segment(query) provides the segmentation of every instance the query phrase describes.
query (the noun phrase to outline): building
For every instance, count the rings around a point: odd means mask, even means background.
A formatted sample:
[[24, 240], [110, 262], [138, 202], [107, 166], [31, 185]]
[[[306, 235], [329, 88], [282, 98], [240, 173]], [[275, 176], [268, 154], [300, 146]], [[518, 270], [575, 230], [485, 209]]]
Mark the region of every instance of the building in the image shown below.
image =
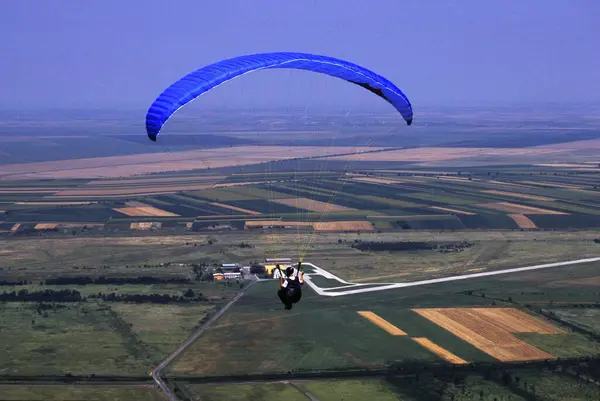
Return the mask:
[[[276, 268], [276, 265], [265, 265], [265, 268], [266, 274], [274, 276], [274, 278], [279, 278], [278, 272]], [[291, 265], [288, 264], [284, 264], [286, 265], [280, 264], [280, 268], [283, 270], [284, 270]], [[276, 273], [277, 275], [277, 277], [275, 277]]]
[[242, 273], [238, 272], [226, 272], [224, 273], [214, 273], [213, 276], [214, 280], [234, 279], [239, 279], [243, 278]]
[[235, 263], [226, 263], [228, 264], [223, 264], [221, 265], [221, 269], [224, 271], [231, 271], [235, 270], [240, 269], [240, 268], [239, 264]]

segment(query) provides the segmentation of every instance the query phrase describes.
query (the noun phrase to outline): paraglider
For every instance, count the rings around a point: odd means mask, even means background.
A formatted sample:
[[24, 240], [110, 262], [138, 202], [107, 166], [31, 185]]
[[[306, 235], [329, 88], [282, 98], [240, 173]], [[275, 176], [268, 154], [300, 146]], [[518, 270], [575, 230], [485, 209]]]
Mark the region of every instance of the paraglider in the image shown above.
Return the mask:
[[[196, 70], [186, 75], [165, 89], [153, 102], [146, 114], [146, 133], [150, 140], [155, 141], [168, 119], [182, 107], [214, 88], [236, 78], [251, 72], [270, 69], [299, 69], [324, 74], [341, 79], [366, 89], [392, 105], [400, 114], [408, 126], [413, 122], [413, 112], [411, 103], [403, 92], [386, 78], [357, 64], [327, 56], [304, 53], [276, 52], [245, 55], [219, 61]], [[277, 294], [286, 310], [291, 310], [293, 305], [301, 301], [304, 282], [304, 274], [301, 270], [301, 261], [296, 268], [290, 266], [283, 273], [277, 264], [280, 277], [280, 285]]]
[[325, 74], [342, 79], [365, 88], [390, 103], [402, 116], [408, 125], [412, 124], [413, 114], [411, 103], [402, 91], [387, 79], [365, 68], [353, 63], [327, 56], [303, 53], [277, 52], [245, 55], [219, 61], [201, 68], [188, 74], [174, 83], [162, 92], [149, 108], [146, 117], [146, 127], [147, 135], [152, 141], [156, 141], [159, 132], [168, 119], [178, 110], [197, 97], [226, 82], [250, 72], [267, 69], [286, 68], [306, 70]]
[[302, 287], [304, 284], [304, 272], [300, 271], [301, 264], [299, 261], [297, 270], [291, 266], [287, 267], [285, 271], [285, 277], [278, 264], [277, 269], [279, 270], [280, 288], [278, 291], [278, 297], [284, 305], [286, 310], [291, 310], [293, 305], [301, 300], [302, 294]]

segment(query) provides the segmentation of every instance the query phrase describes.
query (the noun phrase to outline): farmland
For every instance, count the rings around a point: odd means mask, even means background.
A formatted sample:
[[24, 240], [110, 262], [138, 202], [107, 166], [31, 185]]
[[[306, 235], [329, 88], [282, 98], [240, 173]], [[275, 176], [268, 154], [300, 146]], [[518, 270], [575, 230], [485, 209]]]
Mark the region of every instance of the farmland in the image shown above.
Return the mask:
[[240, 384], [233, 385], [205, 384], [200, 385], [183, 381], [179, 386], [190, 400], [274, 400], [278, 399], [303, 400], [309, 398], [327, 401], [358, 401], [371, 398], [384, 401], [416, 401], [433, 399], [447, 401], [453, 400], [474, 401], [512, 400], [519, 401], [538, 399], [557, 401], [566, 399], [579, 400], [594, 400], [598, 390], [594, 385], [557, 372], [541, 372], [531, 369], [509, 370], [503, 375], [499, 372], [487, 376], [475, 374], [462, 375], [421, 373], [416, 378], [391, 376], [378, 378], [320, 380], [299, 380], [291, 382]]
[[2, 384], [0, 387], [0, 399], [14, 401], [28, 401], [33, 400], [56, 401], [76, 401], [84, 399], [94, 401], [110, 401], [119, 400], [142, 401], [162, 401], [164, 398], [152, 385], [87, 385], [83, 386], [75, 385], [32, 385], [28, 386], [16, 385], [8, 385]]
[[479, 349], [502, 361], [511, 361], [555, 358], [551, 354], [541, 351], [511, 335], [514, 332], [530, 332], [544, 334], [563, 334], [567, 331], [562, 331], [532, 319], [528, 316], [521, 313], [520, 322], [518, 317], [519, 311], [512, 309], [455, 309], [416, 309], [417, 313], [472, 344]]
[[[104, 375], [144, 377], [216, 311], [247, 284], [242, 281], [210, 282], [220, 263], [248, 264], [270, 257], [302, 258], [340, 277], [370, 289], [378, 283], [400, 283], [598, 256], [600, 249], [600, 171], [577, 163], [533, 163], [546, 155], [565, 156], [564, 148], [511, 149], [467, 148], [367, 149], [378, 152], [356, 154], [359, 148], [279, 147], [232, 147], [225, 149], [72, 161], [71, 170], [61, 161], [7, 166], [0, 184], [0, 292], [8, 301], [0, 303], [1, 358], [3, 375]], [[227, 385], [198, 385], [193, 381], [204, 377], [337, 369], [379, 369], [400, 364], [461, 370], [477, 364], [521, 363], [600, 356], [597, 338], [597, 262], [538, 271], [327, 298], [307, 288], [300, 303], [286, 313], [276, 299], [277, 282], [256, 282], [243, 297], [164, 370], [183, 399], [306, 399], [309, 393], [320, 400], [363, 399], [376, 395], [382, 399], [532, 399], [533, 392], [549, 391], [547, 398], [563, 396], [553, 381], [588, 395], [592, 390], [564, 372], [511, 369], [512, 381], [472, 371], [453, 377], [438, 375], [345, 380], [295, 380], [291, 383]], [[0, 383], [0, 398], [75, 398], [69, 384], [50, 388], [39, 386], [26, 391]], [[89, 384], [80, 396], [89, 399], [108, 397], [154, 397], [146, 387], [105, 387], [107, 396]], [[531, 159], [532, 163], [455, 165], [475, 159]], [[341, 287], [339, 281], [319, 275], [310, 277], [321, 288]], [[114, 177], [125, 170], [127, 177]]]
[[[104, 233], [112, 233], [142, 222], [160, 223], [160, 231], [208, 230], [220, 224], [240, 231], [254, 219], [326, 223], [329, 230], [352, 231], [351, 223], [336, 225], [332, 222], [364, 222], [355, 231], [367, 230], [366, 221], [370, 221], [374, 229], [383, 232], [405, 232], [415, 230], [508, 230], [587, 229], [600, 227], [600, 193], [597, 189], [600, 175], [594, 171], [574, 171], [564, 166], [505, 166], [440, 169], [376, 169], [363, 159], [341, 166], [321, 156], [311, 156], [310, 148], [297, 150], [308, 158], [297, 162], [307, 170], [288, 172], [286, 162], [271, 161], [260, 171], [249, 173], [216, 168], [191, 172], [174, 172], [151, 178], [142, 176], [119, 179], [80, 179], [4, 181], [0, 189], [4, 222], [20, 224], [18, 231], [25, 232], [36, 224], [103, 223]], [[390, 156], [398, 150], [371, 149], [374, 153], [361, 153], [366, 158]], [[277, 148], [264, 148], [265, 154], [275, 155]], [[203, 223], [187, 225], [196, 221]]]
[[[561, 324], [537, 314], [535, 307], [530, 310], [517, 305], [531, 301], [533, 280], [544, 288], [543, 294], [537, 295], [539, 308], [558, 302], [562, 295], [566, 302], [583, 302], [582, 296], [592, 300], [598, 299], [593, 291], [579, 297], [564, 294], [581, 292], [581, 285], [572, 284], [567, 288], [551, 289], [554, 281], [566, 275], [582, 279], [597, 275], [592, 264], [516, 274], [500, 278], [471, 279], [468, 283], [452, 283], [360, 294], [341, 298], [320, 297], [308, 292], [290, 314], [277, 313], [278, 305], [271, 302], [277, 284], [270, 282], [256, 284], [240, 302], [171, 365], [169, 374], [184, 375], [213, 375], [287, 371], [291, 369], [321, 369], [357, 366], [373, 367], [396, 361], [444, 361], [451, 363], [486, 361], [514, 361], [579, 357], [583, 348], [587, 349], [587, 355], [600, 355], [600, 343], [583, 335], [568, 330]], [[281, 338], [290, 339], [273, 349], [266, 345]], [[431, 318], [431, 313], [447, 317], [445, 322]], [[210, 346], [219, 339], [220, 347]], [[301, 350], [303, 358], [294, 357]], [[464, 287], [475, 289], [466, 292]]]

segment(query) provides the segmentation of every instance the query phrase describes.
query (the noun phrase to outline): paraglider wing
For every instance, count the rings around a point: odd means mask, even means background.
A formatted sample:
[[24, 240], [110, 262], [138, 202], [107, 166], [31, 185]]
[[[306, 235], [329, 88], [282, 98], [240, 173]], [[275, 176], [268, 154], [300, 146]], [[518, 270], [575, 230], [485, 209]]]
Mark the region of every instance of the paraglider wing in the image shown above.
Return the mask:
[[154, 141], [165, 123], [177, 110], [204, 93], [219, 85], [249, 72], [266, 69], [283, 68], [301, 69], [325, 74], [342, 79], [365, 88], [388, 102], [398, 110], [409, 126], [412, 122], [413, 114], [411, 105], [408, 99], [399, 88], [383, 77], [358, 65], [342, 60], [326, 56], [301, 53], [278, 52], [246, 55], [220, 61], [197, 70], [187, 75], [171, 85], [156, 99], [147, 112], [146, 121], [146, 129], [149, 138]]

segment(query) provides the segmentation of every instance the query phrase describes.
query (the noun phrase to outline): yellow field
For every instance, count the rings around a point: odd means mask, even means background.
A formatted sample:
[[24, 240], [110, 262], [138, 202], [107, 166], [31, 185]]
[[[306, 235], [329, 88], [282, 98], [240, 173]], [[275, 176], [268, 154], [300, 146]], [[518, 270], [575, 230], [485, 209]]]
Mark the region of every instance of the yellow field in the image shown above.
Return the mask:
[[425, 348], [429, 350], [438, 356], [447, 361], [454, 364], [467, 364], [468, 362], [445, 349], [429, 340], [430, 339], [420, 337], [412, 338], [412, 340], [418, 343]]
[[573, 168], [590, 167], [585, 164], [567, 163], [543, 163], [541, 164], [534, 164], [534, 166], [546, 167], [567, 168]]
[[371, 183], [390, 184], [406, 183], [411, 181], [405, 180], [397, 179], [372, 178], [370, 177], [353, 177], [352, 180], [355, 181], [367, 182]]
[[114, 208], [113, 210], [131, 217], [178, 217], [179, 215], [169, 212], [150, 206], [145, 206], [143, 207], [136, 207]]
[[245, 227], [259, 227], [263, 226], [278, 227], [284, 227], [303, 226], [312, 227], [314, 223], [310, 222], [294, 222], [290, 221], [270, 220], [249, 220], [245, 222]]
[[[119, 156], [101, 157], [82, 159], [12, 164], [3, 165], [2, 178], [7, 180], [52, 178], [56, 179], [79, 178], [87, 178], [96, 179], [116, 177], [128, 177], [144, 174], [204, 169], [255, 164], [278, 160], [282, 160], [305, 157], [317, 157], [343, 153], [353, 153], [365, 150], [384, 149], [380, 148], [335, 147], [307, 146], [238, 146], [205, 150], [194, 150]], [[163, 192], [160, 187], [156, 185], [156, 190]]]
[[146, 186], [136, 186], [110, 187], [91, 187], [87, 186], [59, 191], [52, 196], [47, 197], [57, 199], [67, 197], [103, 196], [113, 196], [136, 195], [140, 196], [160, 194], [166, 194], [175, 193], [181, 191], [192, 191], [210, 188], [213, 185], [209, 184], [200, 183], [198, 184], [159, 185], [154, 184]]
[[477, 181], [481, 181], [481, 179], [473, 178], [469, 179], [468, 177], [445, 176], [437, 176], [436, 179], [452, 181], [460, 182]]
[[131, 223], [130, 225], [130, 229], [135, 230], [149, 230], [155, 228], [159, 228], [161, 227], [161, 223], [153, 222], [137, 222], [135, 223]]
[[[521, 188], [526, 188], [524, 189], [530, 188], [528, 189], [532, 188], [530, 186], [512, 182], [507, 182], [494, 180], [490, 180], [487, 182], [500, 185], [513, 186]], [[522, 181], [520, 182], [524, 183], [527, 181]]]
[[393, 325], [374, 313], [369, 311], [358, 311], [357, 313], [384, 330], [390, 334], [396, 336], [402, 336], [407, 335], [405, 332]]
[[455, 148], [433, 147], [424, 147], [420, 148], [405, 149], [363, 154], [352, 154], [341, 156], [328, 157], [328, 159], [370, 161], [413, 161], [417, 162], [442, 161], [473, 157], [490, 156], [521, 156], [540, 155], [564, 152], [565, 148], [536, 147], [519, 149], [517, 148]]
[[182, 176], [178, 177], [152, 178], [117, 179], [109, 180], [95, 180], [91, 181], [86, 185], [97, 186], [102, 186], [100, 185], [111, 186], [136, 185], [151, 184], [169, 183], [178, 182], [189, 183], [193, 181], [218, 181], [227, 177], [225, 176]]
[[355, 209], [321, 201], [313, 200], [306, 198], [286, 198], [284, 199], [272, 199], [269, 201], [281, 204], [302, 209], [319, 212], [340, 211], [345, 211], [358, 210]]
[[501, 361], [517, 361], [554, 359], [554, 356], [520, 340], [511, 333], [516, 332], [530, 332], [544, 334], [559, 334], [564, 332], [527, 314], [511, 308], [433, 308], [431, 309], [412, 309], [417, 313], [466, 341], [482, 351]]
[[260, 215], [261, 213], [254, 211], [242, 208], [229, 205], [216, 202], [212, 202], [209, 204], [216, 206], [232, 210], [237, 211], [251, 215]]
[[55, 206], [71, 206], [82, 205], [95, 204], [98, 202], [92, 201], [86, 201], [64, 202], [54, 202], [50, 201], [48, 202], [15, 202], [16, 205], [29, 205], [42, 206], [46, 205]]
[[379, 219], [400, 218], [410, 220], [410, 219], [415, 220], [432, 217], [440, 217], [440, 215], [438, 214], [425, 214], [423, 215], [367, 215], [366, 217], [370, 219]]
[[347, 221], [325, 222], [301, 222], [291, 221], [269, 220], [247, 220], [245, 223], [245, 228], [270, 227], [277, 227], [281, 228], [286, 227], [308, 227], [312, 228], [316, 231], [371, 231], [375, 230], [371, 222], [367, 221]]
[[516, 214], [543, 214], [566, 215], [570, 213], [568, 213], [551, 210], [533, 207], [507, 202], [490, 202], [492, 203], [477, 204], [474, 206], [482, 207], [490, 209], [503, 211]]
[[39, 223], [34, 226], [34, 229], [39, 230], [55, 229], [57, 226], [57, 224], [51, 223]]
[[509, 214], [509, 218], [510, 216], [517, 224], [520, 228], [527, 229], [533, 229], [537, 228], [537, 227], [534, 222], [527, 217], [527, 216], [520, 214]]
[[313, 227], [315, 231], [371, 231], [375, 230], [371, 222], [367, 221], [337, 221], [335, 222], [324, 222], [314, 223]]
[[459, 214], [470, 215], [475, 215], [475, 213], [468, 212], [450, 208], [440, 207], [435, 206], [431, 206], [430, 208], [438, 210], [451, 212]]
[[251, 182], [244, 182], [224, 183], [215, 184], [210, 188], [234, 187], [235, 186], [244, 186], [258, 184], [272, 183], [274, 181], [253, 181]]
[[553, 334], [565, 334], [569, 332], [559, 328], [545, 321], [536, 318], [520, 310], [513, 308], [472, 308], [471, 310], [482, 316], [484, 316], [498, 326], [511, 333], [522, 333]]
[[13, 188], [9, 187], [4, 187], [0, 189], [0, 194], [4, 194], [27, 193], [32, 193], [39, 194], [52, 193], [65, 188], [56, 188], [48, 189], [38, 188], [16, 187]]
[[546, 186], [559, 188], [570, 189], [583, 189], [586, 187], [578, 185], [563, 184], [548, 182], [525, 181], [518, 181], [525, 184], [527, 184], [537, 186]]
[[515, 197], [525, 199], [535, 200], [542, 201], [553, 201], [554, 199], [549, 198], [545, 197], [530, 195], [518, 193], [501, 191], [495, 190], [484, 190], [480, 192], [491, 194], [501, 195]]

